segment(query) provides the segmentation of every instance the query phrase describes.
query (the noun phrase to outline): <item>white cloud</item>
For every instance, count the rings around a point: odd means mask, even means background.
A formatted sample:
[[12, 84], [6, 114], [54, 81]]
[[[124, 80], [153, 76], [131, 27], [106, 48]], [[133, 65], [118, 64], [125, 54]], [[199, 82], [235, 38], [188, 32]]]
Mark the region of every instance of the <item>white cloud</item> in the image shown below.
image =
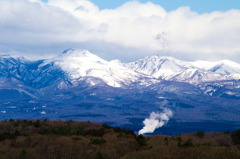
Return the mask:
[[115, 9], [101, 10], [94, 4], [87, 0], [49, 0], [48, 3], [44, 3], [39, 0], [0, 0], [0, 52], [8, 52], [13, 51], [26, 52], [30, 55], [34, 55], [34, 53], [45, 52], [49, 55], [49, 52], [56, 53], [63, 49], [71, 47], [80, 47], [89, 49], [106, 58], [114, 58], [127, 59], [126, 55], [132, 59], [138, 57], [157, 53], [166, 55], [170, 55], [182, 59], [209, 59], [226, 58], [235, 60], [239, 59], [240, 47], [239, 43], [240, 39], [240, 10], [230, 10], [226, 12], [215, 12], [203, 14], [198, 14], [192, 11], [187, 7], [182, 7], [171, 12], [167, 12], [160, 6], [150, 2], [146, 3], [141, 3], [137, 1], [131, 1]]

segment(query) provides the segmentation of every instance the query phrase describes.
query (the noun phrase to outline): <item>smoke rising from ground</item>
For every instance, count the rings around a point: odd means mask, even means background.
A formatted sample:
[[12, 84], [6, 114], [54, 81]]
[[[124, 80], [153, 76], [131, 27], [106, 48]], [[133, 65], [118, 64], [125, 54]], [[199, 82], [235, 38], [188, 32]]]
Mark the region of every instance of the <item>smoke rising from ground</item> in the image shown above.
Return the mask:
[[170, 109], [166, 108], [163, 108], [163, 112], [159, 113], [157, 112], [153, 112], [151, 113], [149, 118], [147, 118], [143, 121], [144, 127], [138, 132], [139, 136], [140, 134], [153, 133], [156, 129], [161, 127], [166, 124], [173, 115], [173, 113]]

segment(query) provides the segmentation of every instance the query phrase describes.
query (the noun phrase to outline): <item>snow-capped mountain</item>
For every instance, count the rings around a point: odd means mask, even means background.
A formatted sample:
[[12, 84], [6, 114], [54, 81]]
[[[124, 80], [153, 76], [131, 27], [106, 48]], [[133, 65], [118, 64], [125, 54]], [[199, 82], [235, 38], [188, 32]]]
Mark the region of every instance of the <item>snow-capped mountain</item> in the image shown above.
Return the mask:
[[131, 83], [136, 82], [139, 78], [143, 77], [143, 75], [125, 67], [121, 66], [114, 62], [110, 62], [106, 61], [86, 50], [69, 49], [69, 50], [64, 51], [64, 53], [60, 56], [52, 60], [53, 64], [61, 68], [65, 73], [66, 74], [68, 79], [72, 84], [77, 85], [79, 81], [80, 81], [84, 78], [88, 77], [92, 79], [87, 81], [90, 83], [88, 84], [95, 85], [100, 82], [98, 81], [100, 80], [104, 82], [106, 84], [113, 87], [120, 87], [131, 84]]
[[94, 85], [98, 83], [104, 83], [110, 86], [117, 87], [130, 84], [132, 82], [134, 82], [141, 77], [141, 75], [129, 69], [116, 64], [112, 62], [108, 62], [93, 54], [86, 50], [77, 50], [71, 49], [67, 50], [60, 56], [50, 60], [40, 60], [34, 61], [28, 60], [23, 57], [13, 56], [0, 56], [0, 78], [13, 78], [22, 82], [29, 86], [40, 88], [48, 86], [58, 81], [63, 80], [67, 81], [76, 86], [78, 82], [82, 80], [86, 80], [89, 84]]
[[221, 80], [227, 80], [240, 79], [240, 64], [228, 60], [216, 61], [218, 62], [200, 61], [190, 62], [178, 60], [174, 58], [170, 57], [153, 56], [149, 56], [142, 59], [132, 62], [125, 64], [125, 66], [136, 71], [149, 75], [156, 78], [167, 80], [171, 80], [175, 81], [186, 82], [194, 84], [198, 84], [202, 82]]
[[55, 83], [58, 81], [64, 81], [74, 86], [78, 85], [82, 81], [86, 81], [88, 84], [93, 85], [106, 84], [113, 87], [118, 87], [129, 86], [135, 83], [147, 86], [162, 80], [166, 80], [191, 83], [192, 84], [199, 84], [203, 82], [229, 80], [236, 80], [240, 79], [240, 64], [228, 60], [224, 60], [215, 62], [202, 61], [188, 62], [179, 60], [171, 57], [149, 56], [134, 62], [126, 63], [121, 63], [114, 60], [110, 62], [102, 59], [86, 50], [72, 49], [68, 49], [59, 56], [53, 59], [32, 61], [28, 60], [23, 57], [13, 56], [0, 56], [0, 78], [14, 78], [24, 83], [29, 86], [37, 88], [43, 88]]
[[96, 85], [100, 83], [104, 83], [110, 86], [116, 87], [120, 87], [143, 81], [142, 79], [168, 80], [198, 84], [202, 82], [222, 80], [233, 80], [240, 79], [240, 64], [228, 60], [224, 60], [216, 62], [200, 61], [191, 62], [181, 61], [170, 57], [150, 56], [131, 63], [123, 64], [119, 62], [113, 61], [108, 62], [93, 54], [86, 50], [68, 49], [62, 55], [50, 60], [40, 60], [34, 61], [28, 60], [22, 57], [14, 56], [0, 56], [0, 73], [1, 77], [9, 77], [14, 78], [23, 82], [30, 86], [42, 88], [52, 84], [60, 80], [65, 80], [76, 86], [80, 81], [85, 80], [91, 85]]
[[[17, 56], [0, 56], [0, 119], [34, 119], [75, 120], [86, 120], [107, 123], [112, 123], [112, 125], [124, 126], [129, 125], [133, 127], [142, 127], [142, 120], [150, 115], [148, 113], [161, 111], [159, 107], [166, 107], [170, 109], [174, 112], [174, 120], [173, 125], [191, 121], [211, 121], [216, 122], [223, 121], [239, 123], [240, 101], [240, 64], [231, 61], [225, 60], [215, 62], [203, 61], [198, 61], [190, 62], [178, 60], [172, 57], [150, 56], [131, 63], [122, 63], [118, 60], [106, 61], [86, 50], [70, 49], [65, 51], [57, 57], [52, 59], [32, 60]], [[202, 130], [195, 127], [196, 123], [193, 123], [194, 131]]]
[[134, 62], [132, 62], [125, 64], [125, 66], [131, 69], [151, 76], [155, 78], [160, 78], [168, 80], [169, 79], [179, 73], [187, 69], [192, 68], [192, 65], [189, 64], [171, 57], [163, 57], [156, 55], [152, 56], [148, 56], [144, 58]]
[[240, 64], [237, 63], [229, 60], [220, 60], [222, 61], [213, 62], [205, 61], [201, 61], [189, 62], [196, 67], [201, 68], [201, 69], [215, 73], [217, 73], [223, 75], [229, 75], [240, 74]]

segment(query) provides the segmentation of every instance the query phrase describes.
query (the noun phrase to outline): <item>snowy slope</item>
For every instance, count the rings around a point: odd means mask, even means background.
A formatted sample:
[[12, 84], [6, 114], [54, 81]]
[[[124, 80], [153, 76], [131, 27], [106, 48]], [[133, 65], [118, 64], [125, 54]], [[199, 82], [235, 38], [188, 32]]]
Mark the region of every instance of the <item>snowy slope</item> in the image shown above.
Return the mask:
[[18, 71], [16, 70], [22, 69], [19, 67], [24, 67], [26, 65], [27, 61], [27, 60], [22, 57], [18, 56], [5, 55], [1, 55], [0, 58], [0, 76], [12, 76], [10, 75], [17, 77], [19, 77]]
[[3, 78], [12, 78], [20, 81], [24, 84], [31, 87], [42, 88], [50, 85], [54, 83], [60, 79], [63, 78], [63, 73], [58, 67], [54, 67], [51, 63], [47, 63], [42, 60], [30, 60], [23, 57], [8, 55], [2, 55], [4, 56], [0, 56], [0, 77]]
[[192, 68], [192, 66], [187, 63], [184, 62], [171, 57], [163, 57], [155, 55], [156, 56], [149, 56], [134, 62], [127, 63], [125, 66], [139, 72], [152, 76], [156, 78], [160, 78], [168, 80], [169, 79], [175, 75], [187, 69]]
[[223, 75], [229, 75], [240, 74], [240, 64], [237, 63], [229, 60], [222, 60], [220, 61], [213, 62], [205, 61], [200, 61], [190, 62], [190, 64], [192, 64], [194, 66], [205, 70], [208, 71], [216, 73]]
[[200, 69], [194, 68], [196, 69], [188, 69], [175, 75], [175, 76], [171, 78], [171, 80], [176, 81], [183, 82], [187, 82], [193, 84], [197, 84], [202, 82], [213, 81], [222, 80], [226, 79], [219, 74], [217, 74], [209, 72], [208, 72]]
[[131, 84], [133, 82], [137, 81], [141, 76], [140, 74], [133, 71], [114, 62], [110, 62], [106, 61], [95, 55], [86, 50], [69, 49], [69, 50], [64, 51], [62, 55], [58, 57], [53, 60], [54, 65], [56, 65], [60, 67], [67, 75], [69, 79], [73, 84], [77, 85], [77, 83], [83, 78], [88, 77], [93, 79], [87, 81], [92, 85], [96, 85], [99, 81], [97, 80], [101, 80], [109, 86], [118, 87]]
[[190, 83], [195, 84], [208, 81], [229, 80], [233, 80], [240, 79], [240, 64], [227, 60], [223, 60], [215, 62], [204, 61], [200, 61], [190, 62], [178, 60], [174, 58], [170, 57], [153, 56], [149, 56], [142, 59], [132, 62], [125, 64], [125, 66], [136, 71], [158, 78], [162, 79], [182, 82], [186, 82]]

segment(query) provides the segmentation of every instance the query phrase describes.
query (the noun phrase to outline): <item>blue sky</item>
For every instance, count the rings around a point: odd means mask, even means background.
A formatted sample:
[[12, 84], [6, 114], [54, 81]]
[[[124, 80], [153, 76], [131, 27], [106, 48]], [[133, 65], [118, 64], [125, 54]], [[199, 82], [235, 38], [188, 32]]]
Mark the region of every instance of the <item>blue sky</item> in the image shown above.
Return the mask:
[[[141, 2], [147, 2], [149, 1], [160, 5], [168, 11], [174, 10], [182, 6], [188, 6], [192, 9], [191, 10], [196, 12], [201, 13], [216, 11], [224, 11], [232, 9], [240, 9], [240, 0], [138, 0]], [[115, 8], [123, 4], [129, 0], [90, 0], [94, 3], [101, 9], [107, 9], [105, 8], [111, 9]], [[42, 1], [46, 1], [48, 0], [44, 0]]]

